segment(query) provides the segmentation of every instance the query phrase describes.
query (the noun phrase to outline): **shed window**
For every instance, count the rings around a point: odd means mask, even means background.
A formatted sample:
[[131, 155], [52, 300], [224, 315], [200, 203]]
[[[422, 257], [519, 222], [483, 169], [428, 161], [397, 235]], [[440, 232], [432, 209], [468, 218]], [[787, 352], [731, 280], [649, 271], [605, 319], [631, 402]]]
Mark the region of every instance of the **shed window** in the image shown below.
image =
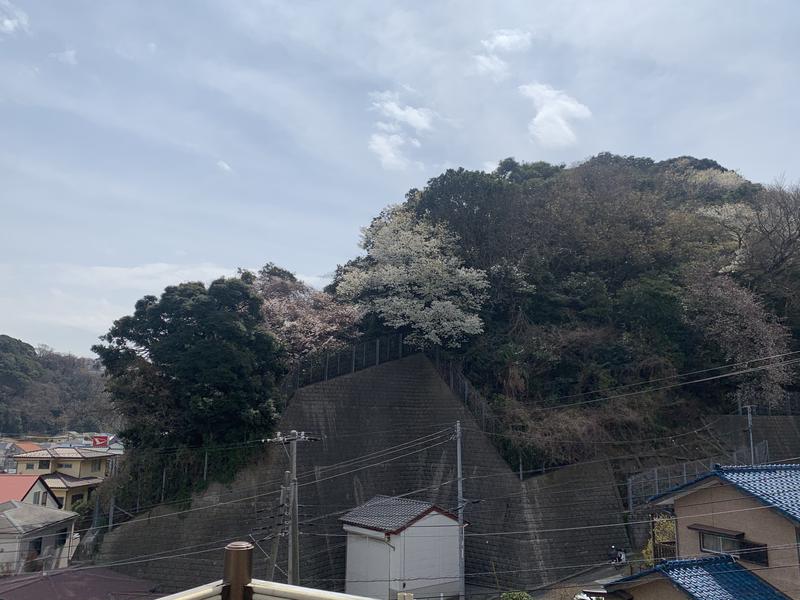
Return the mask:
[[50, 461], [48, 460], [39, 460], [39, 469], [49, 469], [50, 467]]

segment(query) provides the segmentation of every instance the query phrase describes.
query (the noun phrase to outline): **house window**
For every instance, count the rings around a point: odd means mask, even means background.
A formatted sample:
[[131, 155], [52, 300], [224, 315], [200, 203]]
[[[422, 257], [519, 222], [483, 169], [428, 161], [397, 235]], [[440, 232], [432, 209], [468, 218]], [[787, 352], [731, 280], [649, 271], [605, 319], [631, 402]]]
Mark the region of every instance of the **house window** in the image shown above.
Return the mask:
[[39, 460], [39, 469], [49, 469], [50, 467], [50, 461], [48, 460]]
[[41, 498], [41, 504], [42, 506], [46, 506], [47, 502], [47, 496], [48, 496], [47, 492], [43, 492]]
[[82, 494], [75, 494], [72, 496], [71, 503], [71, 507], [73, 508], [78, 504], [83, 501], [84, 495]]
[[756, 543], [745, 540], [707, 532], [700, 532], [701, 551], [718, 554], [731, 554], [736, 556], [743, 560], [761, 565], [768, 566], [768, 554], [766, 545]]
[[73, 464], [71, 463], [58, 463], [58, 468], [60, 468], [71, 469], [73, 466]]
[[41, 555], [42, 549], [42, 538], [37, 538], [30, 541], [30, 548], [35, 552], [37, 556]]
[[26, 463], [26, 467], [25, 465], [26, 470], [33, 470], [35, 465], [34, 463]]
[[101, 463], [102, 462], [98, 459], [92, 461], [91, 470], [93, 472], [95, 472], [100, 471]]
[[41, 502], [40, 501], [41, 492], [37, 491], [33, 493], [33, 504], [37, 505]]

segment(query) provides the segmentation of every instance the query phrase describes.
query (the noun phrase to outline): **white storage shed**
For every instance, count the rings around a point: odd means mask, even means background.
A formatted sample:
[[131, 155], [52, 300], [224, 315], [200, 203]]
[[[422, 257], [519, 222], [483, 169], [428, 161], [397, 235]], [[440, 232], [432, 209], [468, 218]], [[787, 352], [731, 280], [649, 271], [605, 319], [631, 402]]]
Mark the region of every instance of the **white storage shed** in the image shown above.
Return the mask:
[[460, 576], [459, 567], [459, 528], [457, 516], [428, 502], [399, 497], [377, 496], [340, 518], [347, 534], [346, 593], [384, 600], [394, 600], [399, 592], [413, 592], [415, 596], [452, 598], [459, 595]]

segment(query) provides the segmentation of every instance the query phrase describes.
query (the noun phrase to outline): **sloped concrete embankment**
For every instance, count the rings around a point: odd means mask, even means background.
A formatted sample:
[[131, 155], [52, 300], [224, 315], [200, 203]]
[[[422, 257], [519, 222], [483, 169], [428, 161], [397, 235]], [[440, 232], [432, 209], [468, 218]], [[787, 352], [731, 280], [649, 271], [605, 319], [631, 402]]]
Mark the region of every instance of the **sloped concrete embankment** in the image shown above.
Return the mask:
[[[563, 578], [587, 565], [606, 560], [609, 545], [627, 545], [621, 504], [609, 465], [601, 461], [519, 481], [460, 401], [449, 390], [426, 357], [417, 355], [300, 389], [281, 418], [281, 431], [296, 429], [323, 436], [323, 441], [300, 445], [298, 453], [301, 535], [301, 580], [304, 585], [335, 590], [344, 589], [346, 540], [338, 520], [340, 514], [378, 494], [399, 495], [414, 491], [413, 497], [426, 499], [454, 511], [457, 505], [455, 442], [443, 436], [424, 444], [401, 446], [388, 456], [380, 452], [448, 427], [461, 420], [464, 431], [464, 489], [467, 521], [466, 558], [467, 585], [506, 589], [531, 587]], [[261, 540], [275, 529], [279, 483], [288, 467], [288, 457], [283, 447], [269, 447], [260, 461], [241, 473], [230, 487], [215, 485], [192, 501], [191, 511], [173, 515], [163, 507], [106, 535], [98, 562], [122, 561], [156, 553], [185, 555], [118, 566], [119, 570], [162, 583], [165, 590], [183, 589], [221, 576], [222, 552], [204, 550], [218, 548], [232, 538], [258, 540], [267, 553], [272, 543]], [[266, 557], [257, 551], [255, 577], [266, 577]], [[286, 569], [286, 544], [282, 541], [278, 565]], [[371, 455], [364, 460], [331, 468], [325, 467]], [[286, 580], [279, 569], [277, 579]]]

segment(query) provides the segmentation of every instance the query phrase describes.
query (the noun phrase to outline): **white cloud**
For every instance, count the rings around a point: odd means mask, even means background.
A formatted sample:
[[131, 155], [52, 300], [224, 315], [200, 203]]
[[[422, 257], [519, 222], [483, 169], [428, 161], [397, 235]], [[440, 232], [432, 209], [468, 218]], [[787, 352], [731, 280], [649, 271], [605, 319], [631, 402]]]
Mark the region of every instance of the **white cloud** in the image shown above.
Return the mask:
[[58, 272], [57, 281], [63, 285], [80, 285], [88, 288], [108, 291], [119, 290], [136, 290], [142, 294], [160, 294], [166, 286], [188, 281], [202, 281], [207, 283], [219, 277], [234, 274], [235, 269], [210, 263], [190, 264], [162, 263], [149, 263], [130, 267], [67, 265], [61, 266]]
[[314, 288], [321, 290], [332, 281], [332, 275], [318, 276], [320, 275], [306, 275], [298, 273], [296, 277], [300, 280]]
[[492, 161], [485, 161], [482, 166], [483, 171], [490, 173], [495, 171], [499, 165], [499, 161], [496, 160]]
[[500, 29], [492, 32], [488, 39], [481, 40], [481, 44], [490, 52], [517, 52], [525, 50], [529, 48], [531, 44], [532, 36], [531, 32], [515, 29]]
[[395, 121], [409, 126], [418, 131], [427, 131], [432, 129], [432, 124], [434, 117], [434, 112], [428, 108], [422, 107], [414, 107], [407, 105], [401, 105], [399, 101], [399, 95], [393, 92], [386, 91], [382, 92], [375, 92], [371, 94], [372, 101], [372, 107], [386, 117]]
[[233, 171], [232, 167], [226, 161], [222, 160], [217, 160], [216, 165], [217, 167], [224, 172], [229, 173]]
[[[371, 92], [371, 110], [379, 112], [382, 118], [374, 123], [375, 131], [370, 137], [368, 147], [380, 160], [383, 168], [393, 170], [405, 170], [412, 162], [406, 155], [404, 148], [420, 149], [423, 145], [417, 135], [431, 132], [436, 115], [433, 110], [426, 107], [416, 107], [402, 103], [398, 93], [390, 91]], [[402, 86], [407, 92], [416, 93], [410, 86]], [[421, 167], [421, 163], [415, 161], [414, 164]]]
[[27, 14], [9, 1], [11, 0], [0, 0], [0, 34], [14, 34], [18, 31], [29, 32], [29, 20]]
[[402, 151], [402, 147], [406, 144], [406, 138], [401, 134], [374, 133], [370, 136], [368, 148], [379, 157], [381, 164], [385, 169], [400, 170], [407, 168], [409, 161]]
[[537, 113], [529, 124], [529, 133], [544, 146], [555, 147], [565, 147], [576, 143], [577, 137], [570, 123], [571, 120], [591, 118], [591, 112], [589, 108], [571, 96], [546, 84], [538, 83], [532, 83], [518, 87], [523, 96], [532, 99]]
[[509, 67], [507, 62], [493, 54], [479, 54], [474, 56], [474, 61], [477, 72], [483, 75], [489, 75], [497, 81], [504, 79], [509, 75]]
[[78, 64], [77, 57], [77, 51], [73, 49], [67, 49], [62, 52], [50, 53], [49, 56], [62, 63], [70, 66], [74, 66]]

